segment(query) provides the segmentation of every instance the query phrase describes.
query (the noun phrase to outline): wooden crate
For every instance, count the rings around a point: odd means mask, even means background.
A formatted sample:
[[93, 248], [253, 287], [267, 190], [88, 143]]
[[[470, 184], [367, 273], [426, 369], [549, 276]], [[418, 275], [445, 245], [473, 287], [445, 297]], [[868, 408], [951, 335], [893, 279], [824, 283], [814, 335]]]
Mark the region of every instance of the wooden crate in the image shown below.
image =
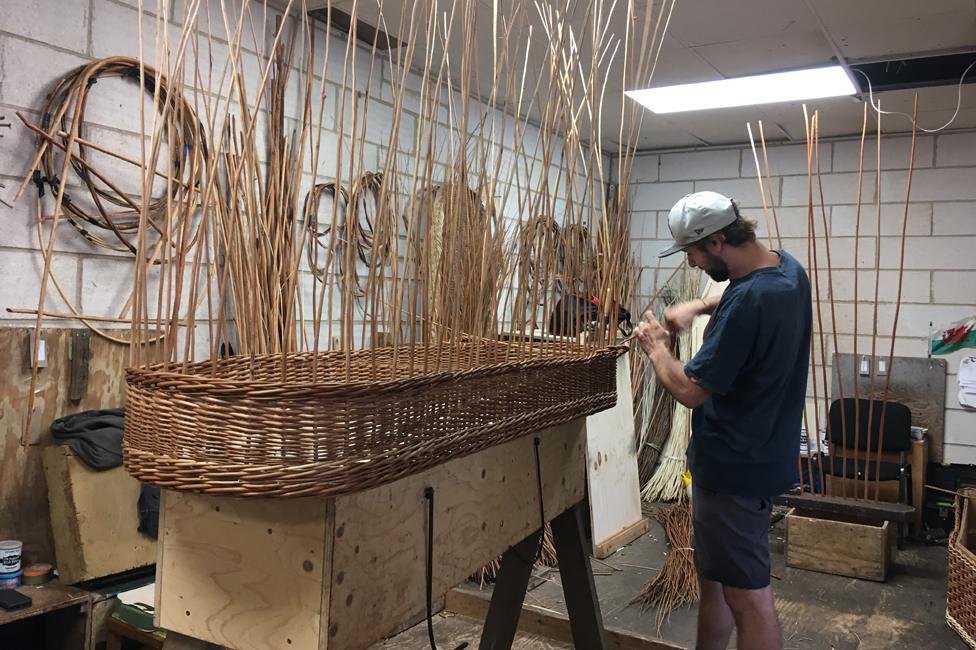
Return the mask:
[[794, 514], [787, 518], [786, 564], [790, 567], [870, 580], [883, 581], [887, 578], [891, 560], [892, 526], [886, 521], [882, 524], [845, 521], [837, 519], [818, 518]]
[[534, 439], [538, 436], [545, 517], [553, 518], [585, 498], [585, 424], [583, 418], [461, 458], [376, 488], [334, 498], [264, 499], [205, 496], [187, 492], [163, 491], [156, 585], [156, 623], [159, 627], [238, 650], [282, 648], [364, 649], [422, 619], [425, 610], [426, 486], [434, 488], [433, 595], [435, 602], [484, 564], [541, 527]]
[[76, 458], [68, 447], [55, 445], [43, 448], [43, 460], [59, 576], [66, 585], [154, 564], [156, 557], [156, 541], [138, 531], [138, 514], [137, 503], [141, 483], [128, 475], [121, 466], [101, 471], [93, 470]]

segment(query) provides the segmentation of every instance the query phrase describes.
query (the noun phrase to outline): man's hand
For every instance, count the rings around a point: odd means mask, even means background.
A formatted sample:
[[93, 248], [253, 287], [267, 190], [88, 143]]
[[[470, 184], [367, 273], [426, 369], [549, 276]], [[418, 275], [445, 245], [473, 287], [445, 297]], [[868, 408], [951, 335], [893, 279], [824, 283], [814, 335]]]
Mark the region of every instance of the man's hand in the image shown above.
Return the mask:
[[683, 364], [672, 356], [670, 349], [672, 334], [660, 324], [649, 309], [635, 330], [635, 334], [642, 348], [649, 358], [658, 379], [666, 390], [672, 394], [678, 402], [689, 408], [697, 408], [710, 397], [710, 392], [692, 382], [683, 371]]
[[701, 299], [695, 299], [695, 300], [684, 302], [670, 306], [664, 310], [664, 318], [667, 329], [675, 335], [691, 327], [695, 317], [705, 312], [706, 308], [705, 302]]
[[671, 335], [657, 320], [650, 309], [644, 313], [642, 320], [635, 330], [635, 334], [639, 341], [644, 352], [650, 356], [657, 350], [662, 348], [666, 350], [670, 349]]

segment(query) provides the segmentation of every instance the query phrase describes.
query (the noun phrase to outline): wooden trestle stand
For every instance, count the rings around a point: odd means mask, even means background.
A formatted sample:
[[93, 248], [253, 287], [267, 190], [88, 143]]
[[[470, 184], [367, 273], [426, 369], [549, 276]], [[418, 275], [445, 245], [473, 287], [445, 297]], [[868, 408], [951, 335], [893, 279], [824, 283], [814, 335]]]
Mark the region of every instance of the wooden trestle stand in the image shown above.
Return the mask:
[[589, 561], [590, 544], [585, 538], [585, 420], [581, 418], [443, 464], [376, 488], [339, 497], [288, 499], [243, 499], [164, 490], [161, 513], [156, 585], [156, 625], [195, 638], [237, 649], [306, 648], [353, 650], [365, 648], [424, 619], [426, 609], [427, 487], [433, 488], [433, 556], [432, 587], [435, 609], [446, 593], [492, 559], [503, 556], [481, 640], [481, 649], [511, 647], [541, 532], [539, 477], [545, 516], [551, 523], [576, 648], [606, 648], [604, 628]]

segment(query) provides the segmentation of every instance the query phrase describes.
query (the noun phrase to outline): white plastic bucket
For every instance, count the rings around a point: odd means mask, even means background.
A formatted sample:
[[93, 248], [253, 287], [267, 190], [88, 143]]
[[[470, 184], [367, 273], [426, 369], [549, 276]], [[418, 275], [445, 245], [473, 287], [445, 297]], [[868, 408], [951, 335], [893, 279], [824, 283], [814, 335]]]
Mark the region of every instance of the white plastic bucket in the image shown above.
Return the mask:
[[15, 589], [21, 586], [22, 582], [22, 571], [18, 571], [11, 573], [0, 573], [0, 589]]
[[22, 542], [18, 540], [5, 540], [0, 542], [0, 573], [14, 573], [21, 570]]

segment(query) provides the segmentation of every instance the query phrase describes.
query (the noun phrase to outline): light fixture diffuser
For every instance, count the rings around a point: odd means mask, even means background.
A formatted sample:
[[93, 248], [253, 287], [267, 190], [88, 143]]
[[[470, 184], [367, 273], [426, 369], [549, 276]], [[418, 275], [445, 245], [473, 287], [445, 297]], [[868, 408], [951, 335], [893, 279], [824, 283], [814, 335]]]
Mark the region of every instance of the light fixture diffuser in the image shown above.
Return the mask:
[[838, 65], [739, 77], [721, 80], [626, 91], [627, 95], [655, 113], [669, 113], [804, 100], [856, 94], [856, 88], [842, 67]]

